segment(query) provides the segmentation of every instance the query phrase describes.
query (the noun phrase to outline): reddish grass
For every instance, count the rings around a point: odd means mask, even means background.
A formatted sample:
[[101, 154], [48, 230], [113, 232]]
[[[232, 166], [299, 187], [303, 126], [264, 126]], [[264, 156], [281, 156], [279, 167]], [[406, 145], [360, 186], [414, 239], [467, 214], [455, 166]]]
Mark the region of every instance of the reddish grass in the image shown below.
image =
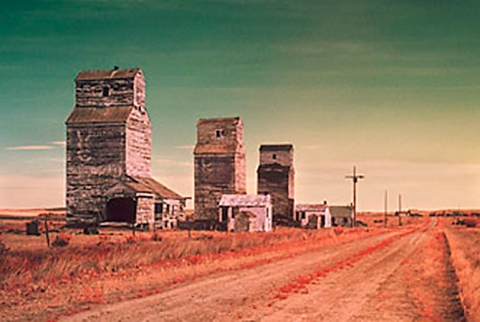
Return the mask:
[[[133, 238], [129, 232], [105, 230], [103, 235], [95, 236], [86, 236], [70, 230], [61, 232], [70, 236], [70, 243], [67, 247], [57, 248], [47, 248], [43, 237], [22, 236], [9, 233], [4, 240], [5, 245], [12, 249], [2, 254], [0, 270], [0, 297], [10, 304], [12, 313], [30, 316], [43, 312], [43, 316], [54, 317], [61, 313], [70, 313], [87, 309], [93, 305], [114, 302], [158, 293], [170, 287], [204, 276], [224, 271], [247, 269], [262, 265], [327, 246], [348, 242], [368, 235], [379, 234], [388, 230], [356, 229], [308, 231], [296, 229], [282, 229], [269, 233], [236, 233], [192, 232], [190, 239], [186, 232], [159, 232], [154, 236], [150, 233], [139, 233]], [[36, 298], [45, 302], [30, 305], [29, 298]], [[306, 284], [306, 279], [298, 279], [297, 284], [302, 285]], [[14, 309], [23, 304], [22, 310]]]
[[460, 297], [466, 314], [469, 321], [480, 321], [480, 228], [449, 227], [445, 230], [451, 250], [451, 257], [458, 279], [458, 285], [460, 292]]

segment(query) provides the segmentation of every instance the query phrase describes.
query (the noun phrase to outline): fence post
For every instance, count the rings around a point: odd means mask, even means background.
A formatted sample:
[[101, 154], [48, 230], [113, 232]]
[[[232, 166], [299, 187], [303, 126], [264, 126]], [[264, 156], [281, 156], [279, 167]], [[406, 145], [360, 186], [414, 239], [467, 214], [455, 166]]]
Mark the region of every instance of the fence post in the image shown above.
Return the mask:
[[45, 219], [44, 224], [45, 222], [45, 226], [46, 238], [47, 246], [50, 247], [49, 229], [47, 219]]

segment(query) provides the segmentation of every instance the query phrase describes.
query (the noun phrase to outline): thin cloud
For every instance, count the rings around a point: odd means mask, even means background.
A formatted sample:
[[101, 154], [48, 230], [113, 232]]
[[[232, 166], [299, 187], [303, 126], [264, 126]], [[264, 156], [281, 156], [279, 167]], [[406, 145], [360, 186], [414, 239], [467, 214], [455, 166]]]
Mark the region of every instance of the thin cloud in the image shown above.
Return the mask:
[[53, 146], [45, 145], [32, 145], [30, 146], [21, 146], [7, 147], [6, 150], [25, 151], [31, 151], [46, 150], [50, 150], [54, 148]]
[[54, 141], [50, 143], [56, 145], [61, 146], [66, 146], [66, 141]]
[[194, 148], [194, 145], [177, 145], [179, 146], [174, 146], [175, 149], [187, 149], [189, 150]]

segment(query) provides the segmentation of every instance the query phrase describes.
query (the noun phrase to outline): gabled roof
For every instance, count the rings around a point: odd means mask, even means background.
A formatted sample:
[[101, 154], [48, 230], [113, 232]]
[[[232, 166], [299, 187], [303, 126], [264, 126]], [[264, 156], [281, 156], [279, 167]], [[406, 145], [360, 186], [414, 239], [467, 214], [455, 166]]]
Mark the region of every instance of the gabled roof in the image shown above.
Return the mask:
[[133, 177], [129, 177], [137, 183], [147, 188], [154, 193], [159, 197], [163, 199], [174, 199], [178, 200], [181, 199], [185, 199], [185, 198], [175, 192], [157, 181], [155, 179], [148, 177], [143, 177], [131, 176]]
[[125, 123], [133, 109], [133, 107], [115, 107], [97, 108], [75, 107], [67, 119], [65, 124], [74, 124], [97, 123]]
[[199, 126], [205, 124], [236, 124], [239, 122], [241, 122], [241, 118], [239, 117], [233, 117], [231, 118], [215, 118], [203, 119], [199, 119], [197, 122], [197, 126]]
[[353, 215], [353, 207], [349, 206], [330, 206], [330, 212], [333, 218], [334, 217], [340, 217], [351, 218]]
[[125, 185], [130, 188], [134, 191], [138, 193], [154, 193], [153, 190], [141, 184], [134, 182], [124, 182]]
[[137, 73], [141, 72], [141, 68], [132, 68], [128, 69], [122, 69], [102, 70], [98, 70], [80, 71], [75, 80], [75, 81], [96, 80], [115, 79], [119, 79], [134, 78]]
[[326, 204], [298, 204], [295, 206], [295, 210], [298, 211], [325, 211], [330, 207]]
[[271, 199], [270, 195], [256, 195], [236, 194], [238, 195], [232, 194], [224, 194], [221, 198], [219, 205], [222, 206], [232, 206], [237, 207], [235, 206], [258, 207], [263, 207], [271, 205]]
[[106, 195], [109, 196], [120, 194], [120, 195], [124, 195], [126, 194], [128, 196], [135, 197], [136, 194], [140, 193], [144, 193], [151, 194], [153, 198], [154, 193], [152, 190], [138, 183], [129, 181], [120, 181], [115, 185], [106, 191]]

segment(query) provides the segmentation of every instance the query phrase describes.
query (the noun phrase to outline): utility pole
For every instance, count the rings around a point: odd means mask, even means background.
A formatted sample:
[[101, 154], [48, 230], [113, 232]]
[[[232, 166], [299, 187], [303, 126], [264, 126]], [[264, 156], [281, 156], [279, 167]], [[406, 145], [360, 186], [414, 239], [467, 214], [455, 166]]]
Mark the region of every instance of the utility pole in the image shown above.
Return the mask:
[[387, 225], [388, 207], [388, 192], [389, 191], [385, 190], [384, 203], [384, 226], [386, 229]]
[[402, 212], [402, 198], [401, 194], [399, 194], [398, 199], [398, 208], [399, 206], [398, 215], [398, 220], [399, 226], [402, 226], [401, 216]]
[[356, 225], [356, 185], [359, 179], [363, 179], [365, 177], [362, 175], [357, 175], [356, 172], [356, 168], [354, 165], [353, 170], [353, 175], [349, 175], [344, 178], [351, 179], [352, 179], [353, 183], [353, 227], [357, 226]]

